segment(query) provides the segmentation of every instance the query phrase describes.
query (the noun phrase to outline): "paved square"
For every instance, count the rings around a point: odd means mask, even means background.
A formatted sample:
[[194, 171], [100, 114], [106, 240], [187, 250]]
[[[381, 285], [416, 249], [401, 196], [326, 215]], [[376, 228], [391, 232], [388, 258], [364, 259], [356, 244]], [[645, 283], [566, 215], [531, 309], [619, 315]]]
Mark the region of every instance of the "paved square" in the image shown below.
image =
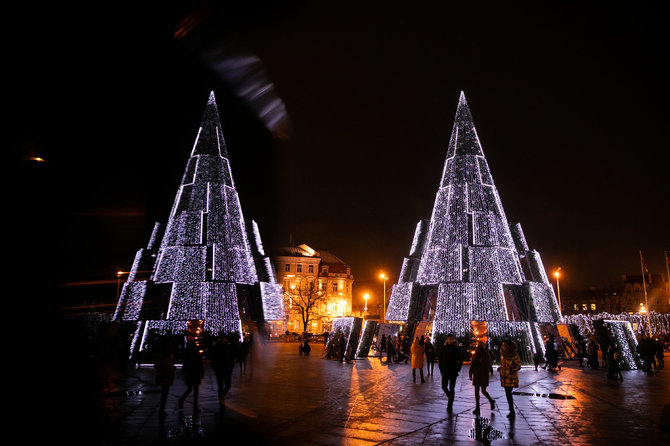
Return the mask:
[[[652, 377], [641, 371], [623, 372], [624, 382], [608, 381], [606, 369], [592, 370], [569, 361], [558, 374], [526, 367], [520, 371], [519, 395], [515, 395], [516, 420], [507, 419], [507, 403], [496, 371], [488, 390], [497, 403], [493, 412], [484, 398], [480, 418], [473, 416], [474, 394], [465, 365], [457, 383], [457, 394], [452, 415], [446, 413], [446, 397], [441, 389], [441, 377], [436, 366], [435, 376], [427, 376], [425, 384], [413, 383], [409, 364], [385, 364], [374, 357], [342, 364], [321, 358], [322, 346], [314, 345], [311, 356], [299, 356], [297, 343], [269, 343], [256, 346], [245, 376], [236, 367], [225, 411], [219, 407], [213, 371], [208, 367], [200, 390], [199, 413], [194, 412], [190, 396], [181, 411], [174, 406], [184, 387], [179, 370], [168, 400], [168, 415], [161, 421], [158, 416], [159, 396], [152, 368], [129, 369], [119, 375], [109, 372], [104, 374], [99, 399], [102, 421], [101, 445], [174, 444], [221, 444], [231, 438], [253, 444], [328, 445], [407, 445], [470, 444], [521, 445], [670, 444], [670, 434], [662, 431], [660, 425], [664, 405], [670, 404], [670, 377], [664, 368]], [[549, 394], [567, 396], [575, 399], [558, 399]]]

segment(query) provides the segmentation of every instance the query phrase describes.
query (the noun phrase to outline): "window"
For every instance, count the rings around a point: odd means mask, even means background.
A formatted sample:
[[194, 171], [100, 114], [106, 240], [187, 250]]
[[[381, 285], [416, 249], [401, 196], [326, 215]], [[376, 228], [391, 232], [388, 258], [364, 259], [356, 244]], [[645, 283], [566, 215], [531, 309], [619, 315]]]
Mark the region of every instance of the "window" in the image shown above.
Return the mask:
[[327, 283], [328, 282], [324, 281], [319, 282], [321, 283], [321, 290], [325, 293], [327, 290]]
[[578, 310], [578, 304], [574, 304], [573, 307], [574, 310]]
[[334, 282], [332, 285], [332, 291], [333, 293], [337, 293], [338, 289], [338, 285], [337, 282]]
[[288, 278], [285, 278], [284, 281], [284, 290], [287, 291], [289, 290], [290, 286], [290, 282]]
[[590, 309], [594, 311], [596, 310], [596, 305], [595, 303], [591, 303], [590, 305]]
[[288, 263], [286, 264], [285, 265], [285, 272], [290, 272], [290, 264]]
[[587, 304], [583, 303], [585, 304], [582, 304], [582, 310], [586, 311], [587, 309]]
[[310, 273], [314, 273], [314, 265], [310, 264], [309, 266], [308, 264], [308, 272]]
[[299, 272], [302, 272], [302, 266], [301, 264], [297, 264], [297, 270], [295, 271]]

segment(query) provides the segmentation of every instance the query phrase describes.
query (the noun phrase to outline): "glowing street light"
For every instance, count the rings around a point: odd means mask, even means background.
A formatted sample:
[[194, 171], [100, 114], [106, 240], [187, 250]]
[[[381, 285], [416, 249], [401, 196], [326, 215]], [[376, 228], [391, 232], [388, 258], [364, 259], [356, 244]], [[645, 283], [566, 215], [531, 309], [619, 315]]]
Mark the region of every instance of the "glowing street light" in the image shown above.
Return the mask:
[[557, 287], [557, 294], [558, 298], [559, 312], [561, 312], [561, 306], [560, 289], [559, 280], [560, 276], [560, 272], [561, 268], [559, 267], [553, 274], [556, 279]]
[[384, 280], [383, 281], [383, 321], [385, 324], [386, 320], [385, 316], [386, 314], [386, 303], [385, 305], [386, 299], [386, 280], [389, 278], [383, 273], [380, 274], [380, 279]]
[[366, 293], [364, 296], [365, 303], [364, 312], [364, 318], [367, 318], [367, 310], [368, 308], [367, 303], [369, 298], [369, 294]]

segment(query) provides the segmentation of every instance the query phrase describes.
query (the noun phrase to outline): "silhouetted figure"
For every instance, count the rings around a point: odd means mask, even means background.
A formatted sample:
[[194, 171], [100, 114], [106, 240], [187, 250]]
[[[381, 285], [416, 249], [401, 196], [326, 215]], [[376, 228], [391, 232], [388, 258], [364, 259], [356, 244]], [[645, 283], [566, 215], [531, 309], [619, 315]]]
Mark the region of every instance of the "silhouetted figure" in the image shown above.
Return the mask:
[[421, 383], [426, 383], [423, 375], [424, 355], [424, 349], [422, 346], [418, 337], [416, 337], [410, 349], [411, 355], [411, 363], [413, 379], [413, 382], [416, 382], [416, 370], [419, 369], [420, 375]]
[[379, 359], [381, 363], [382, 359], [383, 354], [386, 350], [386, 337], [383, 333], [380, 341], [379, 354]]
[[555, 343], [554, 335], [550, 334], [545, 344], [545, 355], [546, 367], [551, 371], [558, 367], [558, 352], [556, 348]]
[[166, 414], [165, 408], [169, 389], [174, 381], [175, 367], [175, 346], [173, 340], [170, 336], [161, 336], [158, 341], [154, 366], [156, 374], [156, 385], [160, 386], [161, 390], [161, 394], [159, 410], [159, 416], [164, 417]]
[[387, 348], [386, 346], [387, 358], [387, 363], [391, 363], [395, 362], [395, 344], [391, 336], [390, 335], [386, 338]]
[[442, 389], [448, 397], [448, 402], [447, 411], [451, 412], [453, 408], [453, 404], [455, 396], [455, 385], [458, 374], [462, 366], [462, 355], [461, 350], [452, 333], [447, 335], [444, 345], [439, 354], [438, 364], [442, 378]]
[[299, 349], [299, 354], [302, 355], [304, 354], [306, 356], [310, 354], [311, 350], [311, 348], [307, 339], [306, 339], [300, 344]]
[[656, 352], [657, 361], [658, 365], [658, 368], [664, 368], [664, 355], [663, 340], [659, 338], [657, 338], [655, 342]]
[[588, 362], [591, 368], [595, 369], [599, 368], [598, 359], [598, 352], [599, 346], [594, 336], [591, 336], [587, 346]]
[[199, 412], [198, 406], [199, 386], [201, 381], [204, 376], [204, 368], [201, 356], [195, 341], [189, 341], [184, 352], [183, 357], [182, 372], [184, 377], [184, 381], [186, 385], [186, 390], [179, 399], [178, 406], [181, 409], [186, 398], [193, 391], [193, 401], [194, 413]]
[[577, 349], [577, 353], [580, 367], [583, 367], [583, 360], [588, 357], [587, 354], [587, 344], [585, 340], [581, 339], [578, 343]]
[[220, 334], [211, 348], [209, 353], [211, 365], [214, 372], [217, 384], [218, 399], [221, 405], [224, 405], [224, 399], [231, 387], [232, 383], [232, 373], [234, 368], [235, 354], [234, 347], [226, 335]]
[[489, 401], [491, 406], [491, 410], [495, 410], [495, 401], [486, 390], [489, 383], [489, 376], [493, 371], [491, 357], [483, 341], [479, 341], [476, 349], [471, 361], [469, 372], [469, 376], [475, 389], [475, 400], [476, 406], [473, 412], [475, 415], [479, 416], [480, 412], [480, 391]]
[[521, 363], [520, 358], [517, 352], [517, 346], [512, 340], [505, 340], [502, 344], [500, 352], [501, 354], [501, 364], [499, 369], [501, 380], [501, 385], [504, 389], [509, 407], [509, 411], [508, 418], [515, 418], [515, 413], [513, 403], [513, 399], [512, 392], [514, 388], [519, 386], [519, 382], [518, 371], [521, 367]]
[[347, 343], [344, 334], [340, 334], [339, 341], [339, 362], [343, 362], [345, 360]]
[[426, 358], [427, 376], [433, 376], [434, 365], [436, 358], [436, 353], [435, 348], [429, 338], [424, 341], [424, 351]]
[[239, 347], [238, 361], [240, 368], [240, 374], [245, 376], [246, 372], [247, 360], [250, 352], [251, 346], [251, 341], [250, 336], [246, 335], [243, 340]]
[[607, 354], [609, 367], [608, 375], [608, 379], [611, 379], [623, 381], [623, 377], [621, 373], [620, 364], [620, 352], [614, 344], [611, 344], [608, 348]]

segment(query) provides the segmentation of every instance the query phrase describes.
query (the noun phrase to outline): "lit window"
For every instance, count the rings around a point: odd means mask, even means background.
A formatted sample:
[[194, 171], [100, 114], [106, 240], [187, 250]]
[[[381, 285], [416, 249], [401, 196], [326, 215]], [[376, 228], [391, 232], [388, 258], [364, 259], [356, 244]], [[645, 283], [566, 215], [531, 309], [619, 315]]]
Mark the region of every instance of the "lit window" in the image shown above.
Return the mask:
[[574, 304], [573, 307], [574, 310], [578, 310], [578, 304]]
[[592, 310], [596, 310], [596, 305], [597, 304], [593, 303], [590, 305], [590, 309]]
[[585, 304], [582, 304], [582, 310], [586, 311], [587, 309], [587, 304], [583, 303]]
[[299, 272], [302, 272], [302, 266], [301, 264], [297, 264], [297, 270], [295, 271]]
[[290, 272], [290, 264], [286, 263], [288, 264], [285, 264], [285, 272]]

